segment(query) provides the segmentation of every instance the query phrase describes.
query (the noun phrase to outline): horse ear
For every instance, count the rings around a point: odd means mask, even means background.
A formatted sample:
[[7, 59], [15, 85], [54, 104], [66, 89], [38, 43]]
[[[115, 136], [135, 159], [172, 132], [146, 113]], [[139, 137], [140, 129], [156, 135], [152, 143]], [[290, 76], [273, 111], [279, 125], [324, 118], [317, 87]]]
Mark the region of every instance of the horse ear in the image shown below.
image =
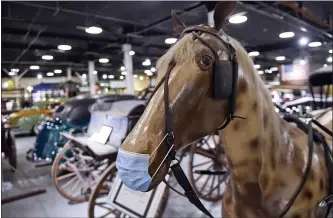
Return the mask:
[[218, 30], [220, 30], [222, 26], [225, 19], [235, 10], [236, 6], [236, 1], [219, 1], [216, 5], [214, 11], [214, 20], [215, 28]]
[[174, 30], [176, 33], [181, 34], [182, 32], [186, 27], [184, 23], [180, 20], [178, 16], [174, 10], [172, 10], [171, 13], [171, 17]]

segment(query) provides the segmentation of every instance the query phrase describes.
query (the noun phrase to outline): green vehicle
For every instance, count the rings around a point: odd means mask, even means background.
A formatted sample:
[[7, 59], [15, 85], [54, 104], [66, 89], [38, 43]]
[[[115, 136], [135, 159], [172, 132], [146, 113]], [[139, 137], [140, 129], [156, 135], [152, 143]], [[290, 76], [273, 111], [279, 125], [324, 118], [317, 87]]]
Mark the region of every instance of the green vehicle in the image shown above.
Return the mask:
[[38, 124], [43, 120], [48, 117], [50, 117], [53, 113], [55, 108], [63, 102], [60, 101], [46, 101], [42, 102], [36, 102], [32, 107], [26, 108], [17, 112], [13, 113], [8, 116], [3, 117], [3, 121], [8, 128], [12, 128], [12, 133], [16, 135], [17, 134], [22, 134], [26, 133], [37, 134], [38, 129], [37, 128]]

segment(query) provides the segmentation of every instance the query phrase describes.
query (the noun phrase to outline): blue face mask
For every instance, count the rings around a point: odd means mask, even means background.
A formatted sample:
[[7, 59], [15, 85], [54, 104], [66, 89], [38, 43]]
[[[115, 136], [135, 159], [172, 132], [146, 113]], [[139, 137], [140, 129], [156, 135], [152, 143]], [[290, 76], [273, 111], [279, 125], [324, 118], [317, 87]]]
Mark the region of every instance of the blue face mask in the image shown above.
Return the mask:
[[118, 175], [126, 186], [134, 190], [139, 191], [147, 191], [151, 183], [152, 179], [148, 173], [149, 163], [149, 154], [142, 154], [126, 151], [120, 148], [118, 151], [116, 162], [116, 166], [118, 171]]

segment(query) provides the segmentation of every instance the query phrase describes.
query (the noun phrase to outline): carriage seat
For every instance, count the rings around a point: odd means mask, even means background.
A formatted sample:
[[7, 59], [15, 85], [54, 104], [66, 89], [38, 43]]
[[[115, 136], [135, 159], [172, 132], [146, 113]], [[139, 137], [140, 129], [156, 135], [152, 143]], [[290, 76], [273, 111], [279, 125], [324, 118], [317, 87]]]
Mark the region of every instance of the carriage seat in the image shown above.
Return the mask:
[[90, 137], [84, 135], [82, 136], [75, 136], [70, 134], [66, 132], [61, 132], [60, 134], [68, 139], [73, 141], [83, 146], [85, 146], [97, 156], [104, 156], [112, 154], [117, 152], [117, 148], [109, 144], [103, 144], [96, 142], [92, 141], [89, 139]]

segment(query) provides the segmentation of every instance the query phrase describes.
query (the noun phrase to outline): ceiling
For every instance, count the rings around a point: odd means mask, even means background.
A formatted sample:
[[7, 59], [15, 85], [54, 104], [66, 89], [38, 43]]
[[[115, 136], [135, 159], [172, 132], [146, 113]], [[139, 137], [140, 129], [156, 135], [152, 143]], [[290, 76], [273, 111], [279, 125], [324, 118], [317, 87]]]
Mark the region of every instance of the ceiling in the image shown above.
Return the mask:
[[[153, 64], [171, 46], [164, 43], [165, 38], [178, 37], [173, 31], [170, 19], [170, 13], [172, 9], [176, 10], [186, 25], [207, 23], [207, 13], [213, 9], [216, 2], [156, 1], [116, 2], [97, 1], [45, 2], [41, 1], [31, 2], [2, 2], [2, 40], [1, 59], [2, 67], [1, 76], [6, 77], [5, 71], [17, 67], [21, 72], [29, 68], [24, 77], [35, 77], [39, 72], [44, 74], [55, 69], [62, 69], [62, 74], [54, 74], [58, 76], [65, 76], [67, 67], [71, 66], [74, 72], [85, 73], [87, 69], [87, 60], [95, 60], [95, 66], [99, 76], [105, 73], [109, 74], [120, 75], [120, 68], [123, 64], [122, 44], [130, 43], [135, 53], [133, 57], [134, 70], [135, 74], [141, 72], [148, 67], [142, 66], [142, 62], [148, 57]], [[260, 52], [260, 56], [254, 58], [254, 61], [264, 67], [278, 66], [275, 57], [281, 55], [287, 56], [285, 62], [291, 62], [293, 59], [306, 56], [316, 63], [324, 64], [328, 55], [328, 50], [332, 48], [332, 16], [333, 6], [328, 2], [299, 2], [294, 5], [284, 2], [238, 2], [237, 7], [233, 14], [245, 12], [248, 19], [245, 23], [239, 24], [226, 23], [225, 27], [230, 35], [240, 41], [249, 52], [255, 50]], [[300, 47], [297, 42], [301, 36], [306, 36], [312, 41], [319, 41], [324, 44], [319, 48]], [[84, 27], [97, 26], [102, 27], [103, 33], [96, 35], [92, 35], [85, 32]], [[288, 39], [280, 39], [278, 34], [291, 30], [295, 33], [295, 37]], [[63, 52], [57, 49], [58, 44], [68, 44], [72, 46], [72, 50]], [[50, 61], [41, 60], [41, 55], [51, 54], [55, 58]], [[109, 64], [102, 64], [97, 61], [102, 57], [110, 58]], [[40, 70], [30, 70], [29, 65], [40, 65]], [[307, 32], [301, 31], [301, 27], [306, 28]]]

